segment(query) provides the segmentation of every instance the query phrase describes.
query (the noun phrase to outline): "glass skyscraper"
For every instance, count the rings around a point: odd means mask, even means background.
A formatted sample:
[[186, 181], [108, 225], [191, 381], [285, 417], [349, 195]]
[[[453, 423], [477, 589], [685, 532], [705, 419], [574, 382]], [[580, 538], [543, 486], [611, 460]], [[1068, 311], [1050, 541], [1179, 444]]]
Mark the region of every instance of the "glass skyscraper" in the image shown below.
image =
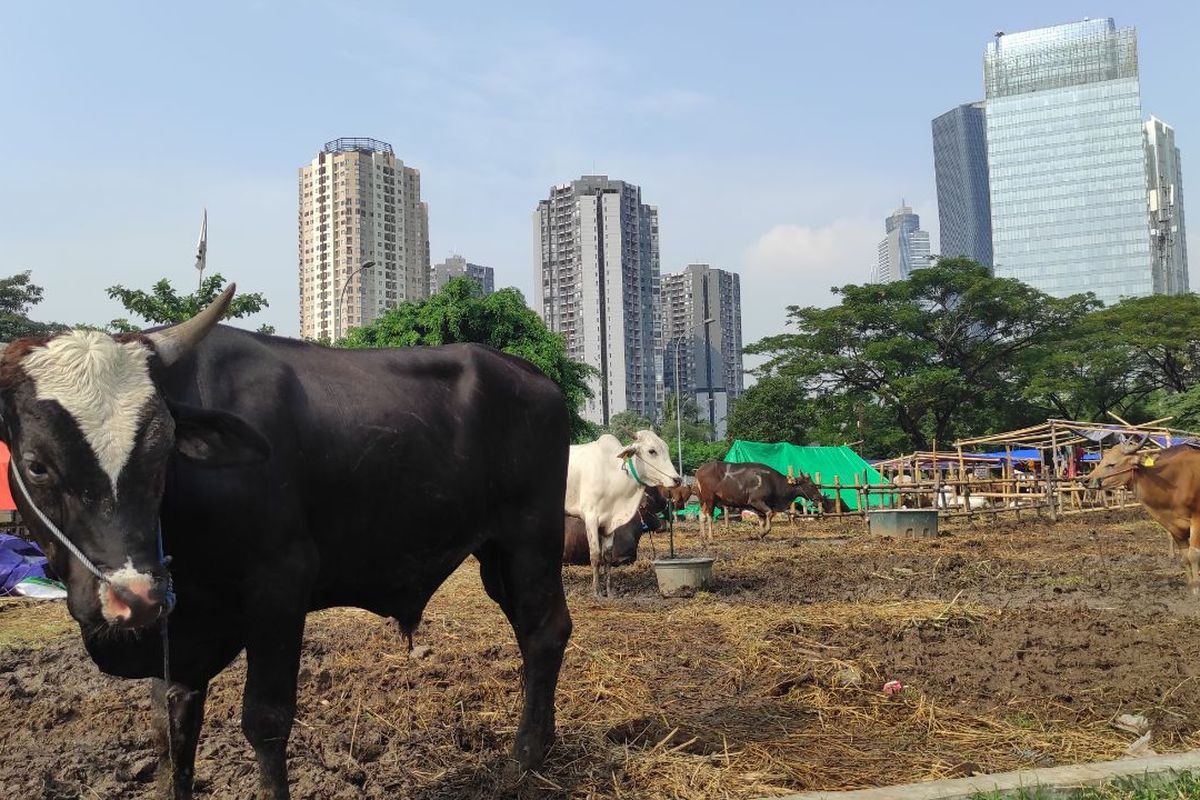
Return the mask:
[[903, 205], [885, 219], [886, 236], [877, 247], [878, 259], [872, 282], [884, 283], [907, 279], [913, 270], [929, 267], [930, 241], [928, 232], [920, 229], [920, 218], [910, 207]]
[[992, 263], [992, 238], [985, 112], [983, 101], [961, 105], [935, 118], [931, 123], [938, 204], [941, 255], [948, 257], [964, 256], [990, 267]]
[[1184, 218], [1182, 171], [1180, 153], [1175, 145], [1174, 128], [1152, 116], [1145, 124], [1146, 142], [1146, 162], [1152, 250], [1154, 261], [1154, 292], [1170, 294], [1185, 293], [1189, 291], [1186, 236]]
[[1146, 161], [1135, 30], [1117, 27], [1111, 18], [1090, 20], [1013, 34], [998, 34], [985, 53], [986, 125], [995, 275], [1016, 278], [1058, 297], [1091, 290], [1107, 304], [1128, 296], [1150, 295], [1155, 289], [1147, 191]]

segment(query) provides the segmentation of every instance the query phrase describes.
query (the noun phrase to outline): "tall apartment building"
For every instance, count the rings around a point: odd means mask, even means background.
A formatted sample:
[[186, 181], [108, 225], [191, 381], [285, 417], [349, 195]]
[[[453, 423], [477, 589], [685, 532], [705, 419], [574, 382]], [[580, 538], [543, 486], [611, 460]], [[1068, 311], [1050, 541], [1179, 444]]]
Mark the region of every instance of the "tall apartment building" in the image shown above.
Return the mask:
[[984, 102], [974, 102], [961, 105], [933, 119], [931, 125], [938, 204], [940, 248], [941, 255], [948, 257], [966, 257], [986, 266], [992, 266], [992, 239], [985, 112]]
[[[1091, 290], [1106, 303], [1160, 291], [1180, 291], [1187, 286], [1186, 263], [1171, 247], [1156, 255], [1149, 189], [1157, 183], [1147, 175], [1149, 144], [1142, 117], [1136, 35], [1134, 28], [1118, 28], [1110, 17], [1011, 34], [1000, 34], [987, 47], [984, 60], [987, 140], [995, 275], [1016, 278], [1057, 297]], [[1177, 189], [1175, 209], [1178, 239], [1183, 240], [1181, 193]]]
[[1175, 145], [1174, 129], [1152, 115], [1145, 124], [1148, 191], [1153, 270], [1153, 289], [1155, 293], [1176, 294], [1189, 292], [1189, 280], [1184, 217], [1182, 168], [1179, 150]]
[[433, 267], [431, 275], [431, 292], [439, 292], [451, 278], [466, 276], [474, 280], [482, 289], [485, 296], [495, 291], [494, 282], [494, 268], [468, 262], [463, 256], [455, 254], [448, 257], [442, 262]]
[[907, 279], [912, 271], [929, 265], [930, 241], [928, 232], [920, 229], [920, 218], [907, 205], [902, 205], [885, 220], [885, 237], [877, 247], [878, 258], [873, 282], [884, 283]]
[[[428, 207], [421, 200], [419, 170], [405, 166], [388, 143], [368, 138], [342, 138], [327, 142], [311, 163], [299, 169], [299, 279], [301, 335], [305, 338], [339, 340], [352, 327], [370, 324], [384, 311], [401, 302], [428, 298], [429, 266]], [[374, 266], [359, 269], [370, 261]]]
[[592, 365], [600, 375], [592, 384], [595, 396], [582, 411], [586, 419], [606, 426], [613, 415], [629, 409], [656, 420], [662, 400], [660, 325], [658, 315], [659, 277], [658, 210], [643, 203], [639, 186], [602, 176], [583, 176], [578, 180], [553, 186], [547, 199], [540, 201], [534, 214], [535, 264], [533, 307], [552, 330], [564, 334], [570, 358]]
[[683, 271], [663, 275], [661, 298], [664, 348], [663, 377], [666, 393], [694, 398], [702, 418], [710, 422], [719, 439], [725, 437], [727, 416], [732, 403], [744, 390], [740, 286], [739, 275], [704, 264], [690, 264]]

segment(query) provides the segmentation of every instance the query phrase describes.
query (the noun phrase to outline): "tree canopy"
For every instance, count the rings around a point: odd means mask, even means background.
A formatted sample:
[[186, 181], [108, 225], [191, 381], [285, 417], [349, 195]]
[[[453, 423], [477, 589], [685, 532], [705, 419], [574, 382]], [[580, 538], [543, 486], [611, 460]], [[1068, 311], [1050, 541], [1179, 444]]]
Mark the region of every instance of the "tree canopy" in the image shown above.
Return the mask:
[[654, 425], [652, 421], [633, 410], [625, 410], [612, 416], [608, 426], [606, 426], [605, 431], [615, 436], [624, 443], [630, 442], [639, 430], [654, 430]]
[[43, 288], [33, 283], [30, 270], [0, 279], [0, 342], [9, 342], [22, 337], [46, 335], [64, 329], [62, 324], [32, 321], [28, 315], [31, 309], [42, 301], [44, 292]]
[[484, 296], [477, 282], [465, 277], [450, 279], [443, 289], [426, 300], [401, 304], [385, 313], [370, 325], [351, 330], [338, 346], [351, 348], [438, 345], [460, 342], [481, 343], [526, 359], [538, 367], [562, 389], [572, 420], [572, 432], [576, 440], [594, 438], [596, 428], [580, 416], [579, 409], [593, 395], [587, 381], [595, 373], [591, 367], [569, 358], [563, 338], [548, 329], [539, 316], [526, 306], [522, 293], [511, 287]]
[[[796, 330], [770, 337], [748, 346], [745, 352], [768, 356], [759, 376], [795, 382], [788, 398], [807, 398], [817, 419], [828, 417], [862, 432], [867, 452], [929, 447], [934, 439], [943, 443], [981, 428], [992, 429], [1022, 422], [1032, 410], [1018, 389], [1026, 357], [1058, 340], [1099, 304], [1089, 295], [1055, 299], [1013, 279], [993, 278], [987, 268], [967, 259], [941, 259], [935, 266], [914, 272], [909, 279], [887, 284], [848, 285], [832, 289], [842, 302], [829, 308], [791, 306], [788, 310], [789, 324]], [[885, 441], [872, 441], [873, 428], [888, 434]], [[740, 426], [750, 426], [749, 410], [737, 418]], [[785, 390], [787, 383], [773, 383], [771, 391]], [[838, 438], [855, 442], [853, 433]]]
[[[145, 325], [136, 325], [126, 318], [115, 319], [110, 324], [110, 328], [123, 332], [137, 331], [148, 325], [161, 325], [177, 323], [189, 319], [213, 301], [225, 287], [227, 282], [220, 274], [215, 273], [203, 279], [196, 292], [180, 295], [166, 278], [159, 281], [148, 292], [119, 285], [110, 286], [107, 290], [108, 298], [117, 300], [131, 313], [145, 320]], [[269, 304], [261, 293], [239, 292], [232, 300], [224, 319], [238, 319], [249, 316], [266, 308]], [[264, 333], [274, 333], [273, 326], [265, 325], [258, 330]]]
[[763, 442], [783, 441], [804, 444], [812, 440], [818, 424], [816, 406], [808, 396], [801, 382], [795, 378], [782, 375], [765, 375], [745, 390], [733, 405], [728, 417], [727, 428], [729, 438]]

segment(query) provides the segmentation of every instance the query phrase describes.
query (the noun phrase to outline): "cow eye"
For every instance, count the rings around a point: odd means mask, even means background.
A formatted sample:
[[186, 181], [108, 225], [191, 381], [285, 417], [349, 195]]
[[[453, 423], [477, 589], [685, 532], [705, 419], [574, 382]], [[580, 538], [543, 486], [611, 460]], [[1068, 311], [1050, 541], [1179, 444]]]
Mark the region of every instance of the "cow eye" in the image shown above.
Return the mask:
[[649, 450], [649, 454], [650, 456], [654, 456], [657, 454], [655, 449], [651, 449]]
[[32, 482], [39, 484], [48, 481], [50, 476], [47, 467], [41, 462], [35, 460], [27, 462], [26, 469]]

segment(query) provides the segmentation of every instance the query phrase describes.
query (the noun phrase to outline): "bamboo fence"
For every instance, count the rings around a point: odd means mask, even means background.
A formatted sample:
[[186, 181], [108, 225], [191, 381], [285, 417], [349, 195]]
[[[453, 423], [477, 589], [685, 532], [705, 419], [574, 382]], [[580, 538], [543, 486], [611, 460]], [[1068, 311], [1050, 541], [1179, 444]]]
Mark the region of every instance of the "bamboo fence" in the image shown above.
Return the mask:
[[[879, 462], [874, 465], [886, 480], [883, 484], [870, 485], [866, 470], [848, 483], [835, 476], [832, 483], [823, 483], [818, 472], [811, 476], [819, 488], [840, 498], [847, 490], [857, 498], [857, 510], [848, 510], [840, 503], [832, 512], [821, 509], [806, 512], [822, 516], [867, 518], [868, 510], [898, 508], [936, 508], [940, 517], [986, 517], [999, 514], [1013, 514], [1019, 520], [1023, 514], [1048, 515], [1053, 521], [1064, 515], [1123, 508], [1139, 504], [1126, 489], [1092, 490], [1083, 484], [1084, 472], [1076, 470], [1081, 460], [1066, 457], [1077, 449], [1102, 453], [1106, 447], [1130, 437], [1149, 436], [1148, 445], [1160, 448], [1200, 438], [1200, 434], [1164, 426], [1170, 417], [1133, 425], [1113, 414], [1116, 424], [1054, 419], [1022, 429], [955, 441], [949, 450], [939, 450], [935, 441], [932, 450], [915, 452]], [[1037, 450], [1037, 459], [1019, 459], [1014, 452]], [[968, 451], [987, 447], [996, 453], [987, 455]]]

